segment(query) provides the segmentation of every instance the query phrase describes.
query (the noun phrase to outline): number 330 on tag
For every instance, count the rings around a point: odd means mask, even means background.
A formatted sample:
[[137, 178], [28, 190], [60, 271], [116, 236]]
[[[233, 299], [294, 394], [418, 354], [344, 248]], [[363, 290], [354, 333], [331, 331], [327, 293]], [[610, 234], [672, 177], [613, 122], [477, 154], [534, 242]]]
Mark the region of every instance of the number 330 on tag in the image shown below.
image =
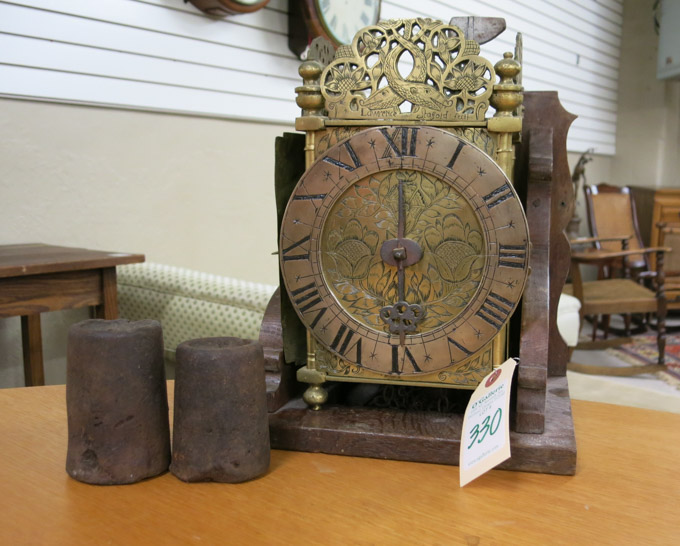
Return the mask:
[[507, 459], [511, 456], [509, 437], [509, 406], [512, 377], [517, 364], [515, 360], [509, 359], [498, 368], [485, 377], [473, 393], [466, 409], [461, 436], [460, 453], [460, 486], [463, 486]]

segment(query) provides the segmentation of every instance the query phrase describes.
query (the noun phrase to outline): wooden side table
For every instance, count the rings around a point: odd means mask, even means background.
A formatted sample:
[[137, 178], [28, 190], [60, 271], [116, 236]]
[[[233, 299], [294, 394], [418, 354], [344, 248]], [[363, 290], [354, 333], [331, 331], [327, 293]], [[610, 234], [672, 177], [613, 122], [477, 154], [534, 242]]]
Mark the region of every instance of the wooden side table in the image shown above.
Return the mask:
[[40, 313], [90, 306], [96, 318], [113, 319], [118, 317], [116, 277], [115, 266], [143, 262], [145, 258], [143, 254], [127, 254], [39, 244], [0, 245], [0, 318], [21, 316], [25, 386], [44, 385], [44, 381]]

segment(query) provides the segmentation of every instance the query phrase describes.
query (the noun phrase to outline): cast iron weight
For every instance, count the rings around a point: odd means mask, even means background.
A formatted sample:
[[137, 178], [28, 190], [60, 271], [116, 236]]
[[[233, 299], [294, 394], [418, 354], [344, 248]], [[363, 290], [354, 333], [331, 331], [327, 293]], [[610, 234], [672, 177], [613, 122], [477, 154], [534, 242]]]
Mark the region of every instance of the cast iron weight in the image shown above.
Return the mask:
[[166, 471], [170, 463], [170, 441], [167, 397], [163, 353], [163, 340], [160, 322], [152, 320], [135, 321], [94, 319], [75, 324], [69, 329], [67, 352], [67, 384], [68, 444], [66, 470], [71, 477], [84, 483], [107, 485], [133, 483]]
[[236, 483], [256, 478], [267, 471], [270, 461], [270, 448], [263, 349], [259, 342], [227, 337], [192, 339], [177, 347], [174, 409], [172, 473], [181, 480], [189, 482], [208, 481]]

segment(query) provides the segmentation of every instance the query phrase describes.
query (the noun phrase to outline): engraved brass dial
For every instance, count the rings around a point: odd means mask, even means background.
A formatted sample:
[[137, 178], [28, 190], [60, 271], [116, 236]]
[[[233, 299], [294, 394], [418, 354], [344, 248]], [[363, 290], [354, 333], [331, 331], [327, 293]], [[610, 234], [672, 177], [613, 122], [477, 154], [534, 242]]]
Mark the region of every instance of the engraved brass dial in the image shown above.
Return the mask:
[[528, 272], [529, 236], [523, 209], [507, 177], [488, 155], [452, 133], [432, 127], [371, 127], [328, 149], [304, 174], [291, 196], [281, 225], [280, 262], [289, 297], [302, 321], [322, 345], [341, 358], [356, 365], [385, 375], [424, 374], [450, 367], [483, 349], [508, 321], [521, 296]]

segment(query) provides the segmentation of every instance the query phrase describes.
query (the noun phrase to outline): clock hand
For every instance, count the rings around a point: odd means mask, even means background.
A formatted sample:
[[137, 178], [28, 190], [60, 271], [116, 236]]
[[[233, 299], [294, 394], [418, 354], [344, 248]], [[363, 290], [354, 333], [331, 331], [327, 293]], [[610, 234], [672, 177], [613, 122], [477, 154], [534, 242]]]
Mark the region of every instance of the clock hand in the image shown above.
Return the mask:
[[397, 267], [398, 293], [398, 300], [395, 304], [383, 307], [380, 312], [381, 319], [388, 324], [390, 333], [399, 333], [400, 345], [405, 345], [405, 333], [415, 331], [418, 323], [422, 319], [424, 314], [421, 305], [411, 304], [405, 301], [405, 267], [416, 263], [422, 258], [422, 250], [416, 241], [405, 238], [406, 207], [404, 195], [404, 180], [400, 178], [398, 182], [398, 214], [397, 237], [384, 242], [381, 248], [381, 256], [384, 262]]
[[[405, 278], [404, 265], [404, 261], [406, 257], [406, 249], [400, 246], [392, 251], [397, 261], [398, 267], [397, 275], [398, 277], [398, 301], [405, 301], [405, 289], [404, 284]], [[397, 237], [400, 242], [404, 240], [405, 224], [405, 207], [403, 185], [403, 179], [398, 179], [398, 222]], [[400, 343], [403, 344], [404, 331], [400, 332]]]

